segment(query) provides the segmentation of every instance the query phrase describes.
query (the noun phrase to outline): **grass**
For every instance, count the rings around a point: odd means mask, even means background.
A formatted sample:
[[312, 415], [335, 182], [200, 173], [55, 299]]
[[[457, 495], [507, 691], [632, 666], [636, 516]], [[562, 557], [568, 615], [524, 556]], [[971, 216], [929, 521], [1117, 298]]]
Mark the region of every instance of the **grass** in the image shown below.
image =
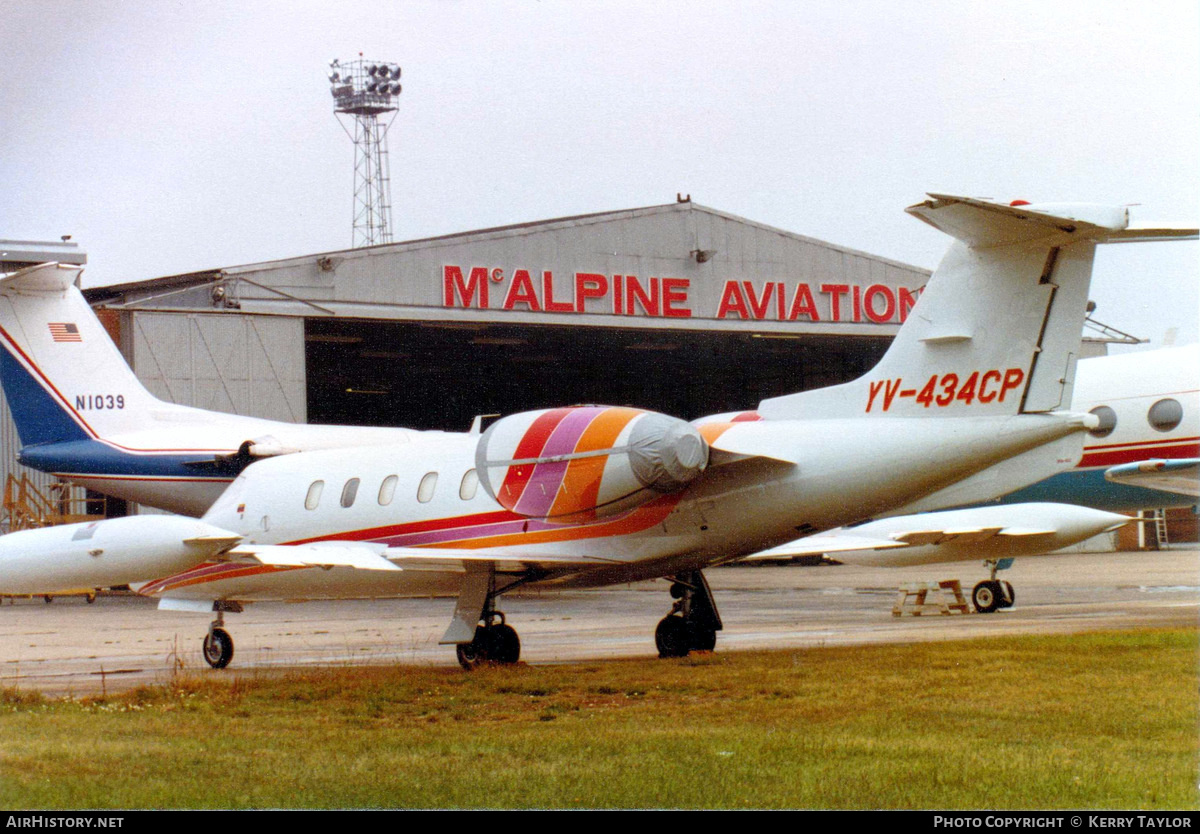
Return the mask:
[[1197, 630], [1174, 630], [694, 656], [678, 661], [628, 661], [461, 672], [449, 669], [348, 667], [285, 675], [213, 672], [104, 699], [52, 700], [12, 690], [0, 691], [0, 806], [11, 808], [713, 807], [718, 808], [1194, 808], [1197, 801]]

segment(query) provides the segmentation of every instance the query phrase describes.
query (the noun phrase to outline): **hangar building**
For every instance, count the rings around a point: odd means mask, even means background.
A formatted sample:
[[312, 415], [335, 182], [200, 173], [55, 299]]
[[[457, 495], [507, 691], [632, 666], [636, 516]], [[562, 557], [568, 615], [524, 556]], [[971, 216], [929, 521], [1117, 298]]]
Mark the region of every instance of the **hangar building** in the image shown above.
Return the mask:
[[577, 216], [220, 269], [90, 290], [86, 293], [150, 392], [164, 399], [193, 406], [283, 420], [466, 430], [474, 416], [577, 403], [631, 404], [683, 417], [754, 407], [761, 398], [849, 380], [875, 363], [915, 302], [929, 271], [769, 227], [681, 199], [672, 204]]

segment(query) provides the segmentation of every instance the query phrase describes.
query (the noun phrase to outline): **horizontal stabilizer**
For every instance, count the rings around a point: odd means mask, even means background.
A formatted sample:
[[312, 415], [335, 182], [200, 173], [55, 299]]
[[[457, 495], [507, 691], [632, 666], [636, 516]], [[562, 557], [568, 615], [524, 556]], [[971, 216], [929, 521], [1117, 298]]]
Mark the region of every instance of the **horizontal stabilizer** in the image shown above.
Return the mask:
[[972, 198], [930, 192], [928, 200], [905, 210], [912, 215], [974, 248], [982, 248], [1063, 237], [1075, 239], [1087, 239], [1102, 243], [1196, 238], [1198, 229], [1181, 227], [1129, 228], [1128, 208], [1121, 206], [1077, 203], [1007, 204]]
[[1107, 243], [1120, 243], [1171, 240], [1193, 240], [1200, 236], [1200, 229], [1194, 228], [1172, 227], [1159, 227], [1155, 228], [1129, 228], [1111, 234], [1103, 241]]
[[0, 294], [19, 293], [61, 293], [74, 284], [83, 267], [53, 263], [45, 263], [23, 269], [0, 278]]

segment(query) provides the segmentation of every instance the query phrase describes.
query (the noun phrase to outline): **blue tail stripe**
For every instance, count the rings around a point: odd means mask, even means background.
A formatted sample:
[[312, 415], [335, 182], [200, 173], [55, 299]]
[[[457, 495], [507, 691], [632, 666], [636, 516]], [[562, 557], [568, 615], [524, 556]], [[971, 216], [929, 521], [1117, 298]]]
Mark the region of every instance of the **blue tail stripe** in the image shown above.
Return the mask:
[[198, 479], [230, 480], [231, 476], [189, 466], [185, 463], [206, 459], [206, 454], [197, 452], [171, 452], [167, 451], [145, 454], [134, 454], [116, 449], [102, 442], [90, 439], [82, 442], [71, 442], [25, 447], [19, 453], [19, 461], [24, 465], [44, 472], [98, 475], [157, 477], [182, 477]]
[[0, 350], [0, 380], [21, 441], [23, 446], [69, 441], [87, 440], [91, 437], [79, 424], [70, 412], [27, 371], [6, 346], [4, 350]]

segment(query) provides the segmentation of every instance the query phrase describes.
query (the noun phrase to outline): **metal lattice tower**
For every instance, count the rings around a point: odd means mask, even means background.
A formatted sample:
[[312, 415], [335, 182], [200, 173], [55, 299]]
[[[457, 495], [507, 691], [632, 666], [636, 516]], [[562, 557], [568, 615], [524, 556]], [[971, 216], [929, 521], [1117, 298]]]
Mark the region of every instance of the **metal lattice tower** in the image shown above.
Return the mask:
[[[329, 80], [335, 104], [335, 115], [355, 146], [353, 222], [353, 247], [392, 242], [390, 174], [387, 144], [387, 132], [397, 112], [397, 99], [401, 91], [400, 78], [401, 68], [395, 64], [363, 60], [361, 56], [358, 60], [343, 64], [336, 59], [330, 62]], [[343, 115], [354, 119], [353, 132], [348, 128]], [[385, 123], [379, 117], [390, 114]]]

